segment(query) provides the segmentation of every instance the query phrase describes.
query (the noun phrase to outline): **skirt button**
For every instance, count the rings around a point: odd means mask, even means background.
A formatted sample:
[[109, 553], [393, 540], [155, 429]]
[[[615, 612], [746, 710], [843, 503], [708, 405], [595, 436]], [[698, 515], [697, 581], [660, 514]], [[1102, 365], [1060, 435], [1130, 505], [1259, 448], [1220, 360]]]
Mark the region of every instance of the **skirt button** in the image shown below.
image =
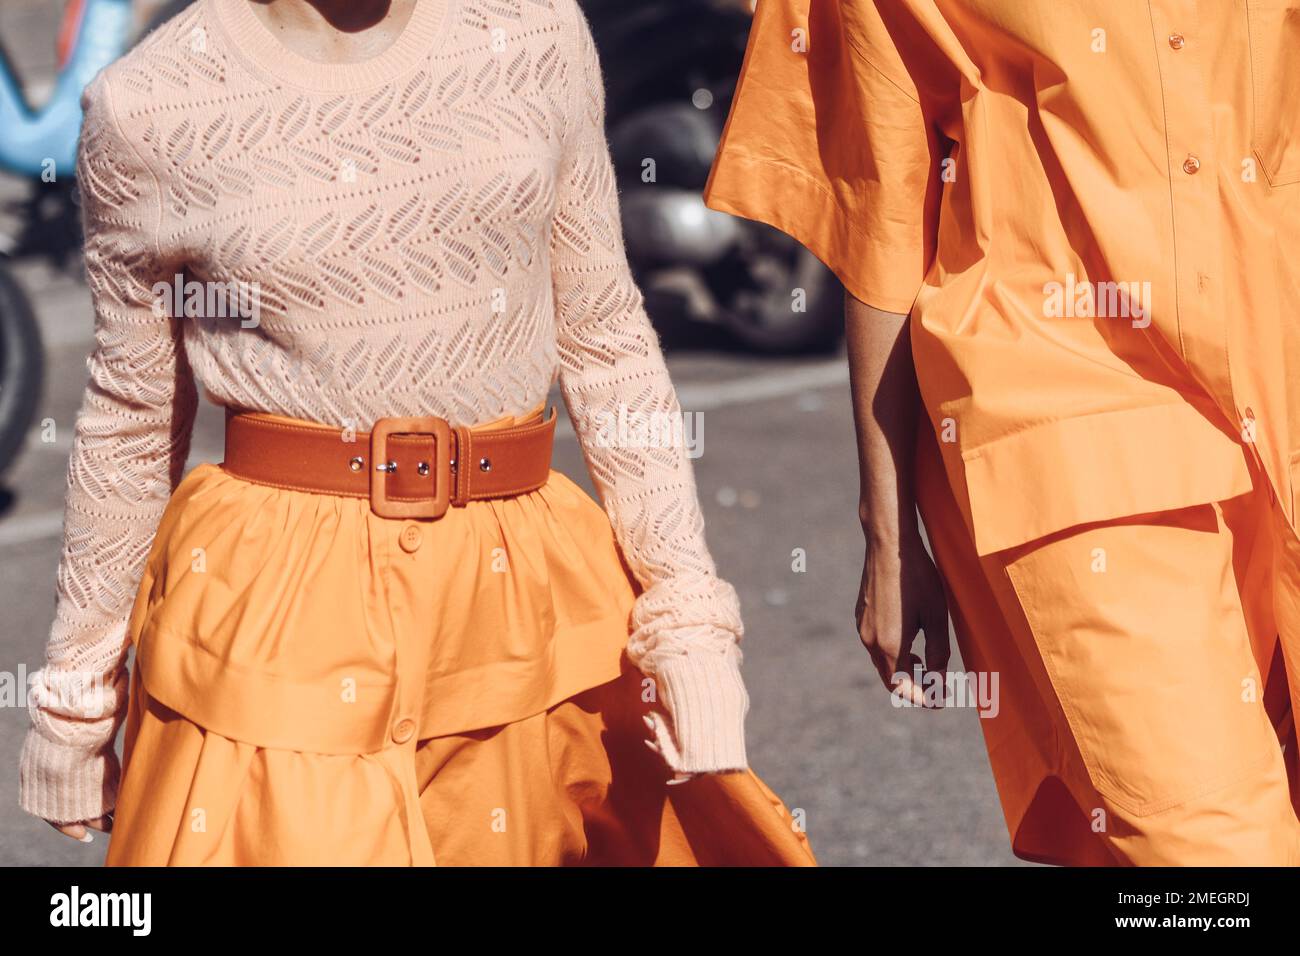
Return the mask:
[[422, 531], [416, 524], [409, 524], [404, 527], [399, 536], [399, 545], [406, 553], [413, 553], [419, 549], [422, 541]]
[[414, 721], [408, 718], [403, 718], [394, 725], [392, 735], [394, 742], [401, 744], [405, 743], [411, 739], [415, 731], [415, 725]]

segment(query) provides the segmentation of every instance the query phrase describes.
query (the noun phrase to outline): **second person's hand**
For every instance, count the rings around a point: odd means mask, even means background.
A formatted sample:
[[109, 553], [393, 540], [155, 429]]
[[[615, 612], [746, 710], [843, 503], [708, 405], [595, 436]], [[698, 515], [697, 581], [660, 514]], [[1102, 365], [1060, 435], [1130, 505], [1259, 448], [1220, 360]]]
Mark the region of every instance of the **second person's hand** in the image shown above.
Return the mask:
[[[919, 537], [898, 546], [869, 540], [855, 616], [860, 639], [868, 651], [883, 683], [893, 693], [916, 706], [927, 706], [925, 688], [915, 678], [917, 669], [923, 667], [926, 673], [942, 675], [946, 670], [951, 654], [946, 597], [939, 573]], [[918, 630], [924, 633], [924, 660], [911, 652]]]

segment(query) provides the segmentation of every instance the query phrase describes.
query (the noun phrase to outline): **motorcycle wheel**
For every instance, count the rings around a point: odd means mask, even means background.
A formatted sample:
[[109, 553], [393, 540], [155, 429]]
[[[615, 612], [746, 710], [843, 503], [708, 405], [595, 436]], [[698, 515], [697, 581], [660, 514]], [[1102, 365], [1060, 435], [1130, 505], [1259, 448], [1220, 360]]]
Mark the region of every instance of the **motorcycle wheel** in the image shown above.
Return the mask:
[[7, 269], [0, 268], [0, 473], [4, 472], [18, 456], [27, 439], [42, 393], [44, 373], [44, 352], [37, 323], [29, 301]]
[[839, 348], [844, 330], [844, 290], [835, 275], [808, 250], [784, 234], [761, 223], [746, 222], [744, 242], [726, 260], [705, 270], [705, 279], [717, 303], [723, 323], [737, 340], [747, 347], [760, 352], [790, 354], [829, 353]]

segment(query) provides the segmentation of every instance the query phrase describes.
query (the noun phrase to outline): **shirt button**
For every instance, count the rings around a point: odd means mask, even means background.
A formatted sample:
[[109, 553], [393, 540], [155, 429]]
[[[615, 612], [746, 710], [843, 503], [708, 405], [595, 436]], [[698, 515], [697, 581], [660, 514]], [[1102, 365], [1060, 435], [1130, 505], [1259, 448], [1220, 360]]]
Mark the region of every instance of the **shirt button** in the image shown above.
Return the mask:
[[399, 536], [399, 545], [406, 553], [413, 553], [418, 550], [422, 542], [423, 533], [417, 524], [409, 524], [404, 527]]
[[1201, 164], [1199, 159], [1193, 155], [1189, 155], [1185, 160], [1182, 167], [1185, 173], [1189, 175], [1195, 174], [1200, 168]]
[[415, 725], [414, 721], [408, 718], [403, 718], [394, 725], [392, 733], [392, 740], [398, 744], [403, 744], [410, 740], [415, 732]]
[[1184, 47], [1186, 42], [1184, 36], [1178, 33], [1173, 33], [1168, 37], [1168, 41], [1171, 47], [1175, 50], [1180, 50]]

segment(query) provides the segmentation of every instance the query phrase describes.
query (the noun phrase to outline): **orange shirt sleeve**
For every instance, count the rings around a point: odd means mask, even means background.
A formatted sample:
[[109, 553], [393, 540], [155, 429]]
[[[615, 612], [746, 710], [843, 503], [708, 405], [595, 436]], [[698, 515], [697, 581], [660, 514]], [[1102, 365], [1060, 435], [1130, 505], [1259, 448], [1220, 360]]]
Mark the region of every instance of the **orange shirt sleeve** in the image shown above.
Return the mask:
[[852, 295], [884, 311], [909, 312], [932, 260], [940, 187], [940, 137], [925, 116], [916, 87], [874, 4], [865, 0], [759, 0], [736, 93], [703, 197], [710, 208], [770, 224], [795, 238], [833, 270]]

